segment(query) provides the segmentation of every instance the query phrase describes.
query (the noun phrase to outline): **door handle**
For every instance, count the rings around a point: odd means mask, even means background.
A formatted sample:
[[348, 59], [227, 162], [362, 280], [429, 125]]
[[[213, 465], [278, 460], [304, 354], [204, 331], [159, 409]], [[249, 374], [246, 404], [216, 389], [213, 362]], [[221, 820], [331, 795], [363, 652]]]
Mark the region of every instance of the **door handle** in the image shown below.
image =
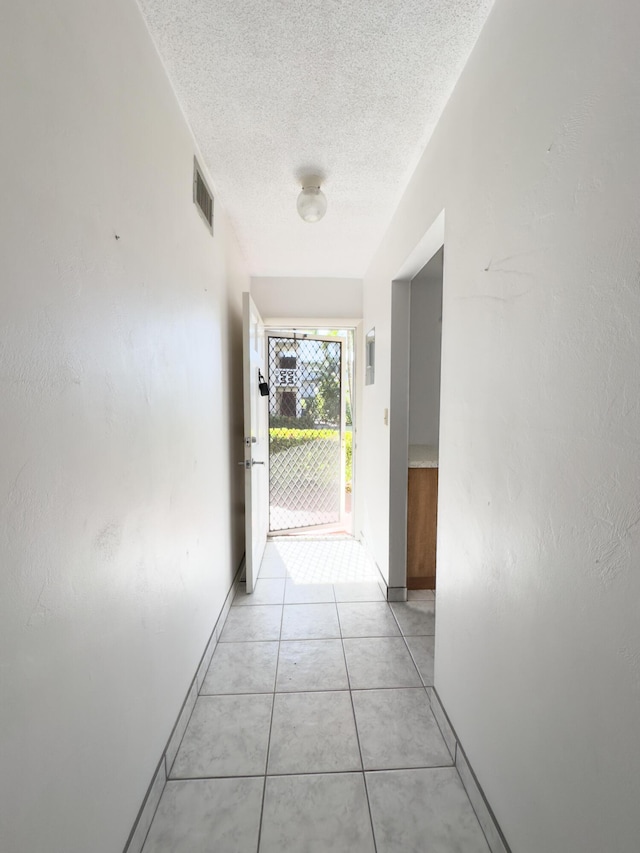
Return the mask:
[[264, 461], [259, 461], [251, 459], [251, 465], [263, 465], [265, 464]]
[[258, 461], [253, 459], [251, 460], [245, 460], [237, 463], [237, 465], [242, 466], [247, 470], [249, 470], [255, 465], [265, 465], [264, 461]]

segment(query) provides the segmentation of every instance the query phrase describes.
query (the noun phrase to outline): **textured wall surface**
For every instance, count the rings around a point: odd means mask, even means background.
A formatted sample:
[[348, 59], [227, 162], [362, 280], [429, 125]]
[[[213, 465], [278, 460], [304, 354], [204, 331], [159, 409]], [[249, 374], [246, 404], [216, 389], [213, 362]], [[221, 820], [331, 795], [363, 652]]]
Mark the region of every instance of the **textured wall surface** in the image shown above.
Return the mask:
[[384, 561], [388, 447], [379, 421], [388, 397], [390, 279], [444, 207], [446, 214], [441, 417], [436, 685], [513, 850], [519, 853], [631, 853], [640, 839], [640, 459], [637, 446], [640, 433], [640, 171], [640, 10], [625, 0], [589, 0], [580, 4], [549, 1], [498, 0], [365, 280], [365, 327], [375, 325], [379, 360], [375, 386], [365, 387], [365, 421], [374, 425], [364, 443], [368, 538]]
[[0, 682], [0, 849], [5, 853], [115, 853], [123, 847], [242, 553], [242, 474], [232, 461], [241, 456], [240, 292], [249, 282], [223, 213], [218, 208], [215, 239], [206, 230], [191, 200], [194, 144], [136, 5], [128, 0], [29, 0], [4, 6], [0, 31], [0, 187]]
[[409, 418], [409, 444], [438, 446], [439, 430], [441, 354], [443, 268], [442, 259], [444, 254], [440, 251], [411, 283]]

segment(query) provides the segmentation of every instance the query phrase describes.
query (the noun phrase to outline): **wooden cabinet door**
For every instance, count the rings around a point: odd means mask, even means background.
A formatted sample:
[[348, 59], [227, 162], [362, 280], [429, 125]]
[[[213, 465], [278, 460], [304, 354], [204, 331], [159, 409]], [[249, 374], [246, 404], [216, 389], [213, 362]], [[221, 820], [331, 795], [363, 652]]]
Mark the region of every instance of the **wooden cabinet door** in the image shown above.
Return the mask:
[[436, 549], [438, 468], [410, 468], [408, 472], [407, 557], [407, 589], [435, 589], [436, 577]]

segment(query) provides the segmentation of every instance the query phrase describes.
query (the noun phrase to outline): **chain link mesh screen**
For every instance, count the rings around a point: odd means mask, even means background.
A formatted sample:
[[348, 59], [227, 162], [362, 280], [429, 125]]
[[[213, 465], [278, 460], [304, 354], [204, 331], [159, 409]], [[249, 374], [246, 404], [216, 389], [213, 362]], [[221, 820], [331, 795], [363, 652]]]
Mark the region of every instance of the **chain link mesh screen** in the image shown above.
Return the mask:
[[341, 486], [341, 342], [310, 339], [269, 336], [268, 347], [269, 392], [270, 532], [340, 522]]

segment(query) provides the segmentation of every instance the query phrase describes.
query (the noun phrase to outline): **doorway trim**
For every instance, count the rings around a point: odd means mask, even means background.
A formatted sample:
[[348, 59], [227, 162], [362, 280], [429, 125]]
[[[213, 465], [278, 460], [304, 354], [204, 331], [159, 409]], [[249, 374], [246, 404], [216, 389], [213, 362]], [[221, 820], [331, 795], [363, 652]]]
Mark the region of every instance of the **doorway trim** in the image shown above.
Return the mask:
[[389, 589], [394, 600], [406, 600], [407, 544], [409, 421], [410, 300], [410, 289], [412, 280], [443, 246], [445, 241], [445, 211], [443, 210], [406, 257], [391, 282], [391, 347], [390, 370], [390, 406], [389, 517]]
[[352, 330], [354, 334], [354, 390], [352, 454], [352, 505], [351, 509], [352, 525], [352, 535], [355, 540], [360, 538], [356, 532], [362, 530], [363, 501], [358, 499], [358, 472], [360, 468], [360, 455], [358, 437], [363, 406], [364, 372], [364, 359], [362, 355], [364, 349], [363, 318], [301, 317], [268, 316], [263, 319], [266, 335], [275, 331], [313, 329], [322, 328]]

